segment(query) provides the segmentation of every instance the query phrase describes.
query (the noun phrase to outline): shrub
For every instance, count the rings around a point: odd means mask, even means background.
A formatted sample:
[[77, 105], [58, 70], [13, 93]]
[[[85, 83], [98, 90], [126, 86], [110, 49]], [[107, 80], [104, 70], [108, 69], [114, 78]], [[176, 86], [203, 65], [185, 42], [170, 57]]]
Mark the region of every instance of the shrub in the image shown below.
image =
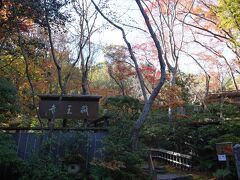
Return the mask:
[[13, 84], [9, 81], [3, 78], [0, 78], [0, 123], [3, 122], [7, 122], [5, 121], [10, 120], [11, 117], [15, 116], [18, 111], [19, 111], [19, 107], [17, 103], [17, 91]]
[[36, 156], [32, 156], [30, 160], [28, 160], [24, 169], [24, 172], [21, 178], [19, 179], [24, 180], [32, 179], [39, 180], [45, 179], [48, 180], [57, 179], [61, 180], [65, 180], [69, 179], [68, 176], [66, 169], [62, 167], [61, 163], [59, 163], [56, 161], [55, 161], [53, 157], [49, 156], [45, 156], [34, 155]]
[[140, 145], [137, 151], [132, 151], [131, 144], [131, 135], [136, 116], [138, 115], [141, 105], [139, 101], [133, 98], [125, 96], [116, 96], [118, 97], [113, 97], [106, 100], [105, 105], [108, 108], [110, 116], [110, 125], [108, 135], [104, 141], [105, 147], [105, 158], [101, 161], [96, 161], [92, 162], [91, 175], [96, 179], [144, 179], [145, 177], [142, 173], [141, 167], [143, 160], [143, 147], [144, 146]]
[[143, 160], [143, 152], [144, 154], [143, 148], [141, 145], [137, 151], [132, 151], [131, 146], [131, 132], [133, 125], [133, 121], [129, 119], [121, 119], [120, 117], [114, 121], [109, 129], [109, 133], [104, 142], [105, 146], [105, 153], [106, 155], [104, 160], [99, 162], [94, 162], [91, 170], [91, 174], [96, 178], [124, 179], [140, 179], [145, 177], [141, 173], [141, 167]]
[[117, 96], [113, 97], [107, 98], [103, 106], [107, 109], [109, 110], [110, 115], [115, 116], [119, 116], [123, 118], [125, 118], [123, 117], [133, 119], [135, 118], [139, 115], [139, 111], [141, 110], [143, 105], [141, 104], [139, 100], [132, 97], [126, 96]]
[[[85, 168], [85, 159], [80, 153], [80, 149], [87, 145], [87, 136], [86, 132], [71, 132], [61, 134], [52, 134], [51, 138], [44, 142], [39, 152], [32, 155], [30, 159], [26, 163], [25, 170], [24, 168], [24, 173], [21, 178], [23, 180], [32, 179], [39, 180], [44, 179], [48, 180], [57, 179], [61, 180], [82, 179], [88, 175]], [[81, 164], [81, 172], [74, 174], [68, 173], [68, 164]], [[60, 135], [62, 143], [60, 145], [58, 137]], [[61, 150], [61, 153], [56, 153]]]
[[[219, 111], [220, 105], [214, 104], [211, 104], [208, 109], [210, 111], [196, 114], [191, 119], [179, 120], [174, 122], [174, 128], [170, 128], [169, 124], [160, 124], [156, 122], [152, 124], [147, 123], [144, 128], [143, 135], [144, 142], [150, 147], [161, 148], [178, 152], [186, 154], [192, 154], [194, 159], [194, 167], [201, 171], [206, 171], [216, 172], [215, 175], [221, 174], [225, 176], [226, 171], [217, 171], [221, 166], [222, 164], [218, 162], [217, 158], [216, 147], [216, 143], [227, 142], [232, 142], [234, 146], [234, 144], [240, 143], [240, 135], [239, 137], [240, 126], [236, 120], [239, 115], [238, 112], [238, 108], [231, 105], [222, 105], [223, 120], [214, 122], [215, 121], [206, 121], [205, 118], [212, 119], [218, 119], [220, 110]], [[233, 156], [229, 156], [230, 164], [230, 170], [225, 178], [235, 179], [236, 173]]]
[[233, 178], [232, 176], [231, 178], [231, 172], [227, 169], [218, 169], [213, 173], [214, 177], [218, 178], [216, 179], [221, 179], [219, 178], [224, 179], [226, 180], [229, 179], [229, 180]]
[[16, 144], [14, 140], [11, 135], [10, 135], [0, 132], [0, 170], [1, 168], [0, 175], [0, 179], [17, 179], [17, 177], [21, 175], [22, 171], [23, 166], [24, 168], [24, 162], [18, 157], [16, 148]]

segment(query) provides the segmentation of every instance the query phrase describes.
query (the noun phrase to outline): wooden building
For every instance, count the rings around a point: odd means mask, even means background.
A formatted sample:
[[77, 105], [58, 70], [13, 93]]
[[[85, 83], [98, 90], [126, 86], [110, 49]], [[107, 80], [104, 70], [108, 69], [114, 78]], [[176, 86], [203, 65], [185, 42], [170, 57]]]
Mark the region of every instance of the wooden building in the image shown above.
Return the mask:
[[222, 92], [216, 93], [212, 93], [208, 95], [206, 99], [206, 103], [219, 103], [223, 102], [221, 103], [236, 105], [240, 107], [240, 92], [238, 91], [224, 91]]

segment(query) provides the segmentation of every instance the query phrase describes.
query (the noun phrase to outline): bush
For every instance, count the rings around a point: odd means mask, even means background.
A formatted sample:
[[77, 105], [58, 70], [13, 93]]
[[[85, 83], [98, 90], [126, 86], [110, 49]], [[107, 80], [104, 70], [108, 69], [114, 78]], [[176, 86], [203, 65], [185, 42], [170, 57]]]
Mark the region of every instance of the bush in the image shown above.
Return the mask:
[[[79, 179], [83, 179], [88, 176], [86, 170], [85, 161], [84, 157], [80, 153], [80, 148], [86, 146], [87, 148], [87, 136], [86, 132], [77, 132], [75, 133], [70, 131], [69, 133], [65, 133], [64, 136], [60, 134], [55, 134], [53, 133], [51, 138], [44, 142], [39, 152], [32, 155], [30, 159], [26, 161], [26, 165], [24, 169], [24, 172], [21, 178], [23, 180], [32, 179], [39, 180], [43, 179], [50, 180], [55, 179], [64, 180]], [[68, 164], [81, 164], [81, 172], [74, 174], [68, 172]], [[63, 143], [59, 145], [59, 141], [58, 136], [62, 137], [61, 138]], [[61, 151], [61, 154], [58, 154], [57, 151]]]
[[227, 169], [219, 169], [213, 173], [214, 177], [218, 178], [216, 179], [220, 179], [220, 178], [225, 180], [229, 179], [229, 180], [233, 178], [231, 175], [231, 172]]
[[[235, 106], [229, 105], [212, 104], [208, 106], [208, 112], [201, 112], [193, 114], [192, 118], [186, 118], [183, 120], [176, 120], [174, 123], [173, 128], [168, 125], [164, 123], [160, 124], [156, 122], [151, 124], [149, 122], [145, 125], [143, 133], [143, 139], [146, 144], [150, 147], [161, 148], [178, 152], [185, 154], [192, 154], [194, 159], [194, 166], [197, 170], [204, 171], [209, 171], [214, 172], [216, 176], [226, 176], [225, 178], [235, 179], [236, 173], [233, 156], [229, 156], [230, 164], [230, 172], [219, 170], [222, 164], [218, 162], [217, 158], [216, 147], [216, 143], [227, 142], [232, 142], [234, 146], [234, 144], [240, 143], [240, 138], [239, 134], [240, 130], [240, 124], [236, 121], [236, 117], [239, 117], [239, 109]], [[223, 118], [220, 122], [219, 120], [219, 113], [222, 112]]]
[[12, 136], [4, 133], [0, 132], [0, 170], [1, 168], [0, 175], [0, 179], [16, 179], [21, 175], [23, 167], [24, 167], [24, 162], [18, 157], [16, 148], [16, 144]]
[[143, 146], [140, 145], [139, 149], [136, 151], [132, 151], [131, 146], [131, 132], [133, 125], [133, 121], [128, 119], [124, 119], [118, 118], [114, 122], [109, 129], [109, 133], [105, 141], [105, 150], [106, 156], [104, 160], [99, 162], [94, 162], [91, 170], [91, 174], [96, 178], [124, 179], [140, 179], [145, 177], [141, 173], [141, 166], [143, 162]]
[[103, 106], [107, 109], [109, 110], [110, 115], [115, 116], [119, 116], [123, 118], [128, 118], [132, 119], [136, 118], [139, 114], [139, 113], [143, 106], [138, 99], [132, 98], [134, 97], [124, 96], [117, 96], [113, 97], [107, 98]]
[[17, 103], [17, 91], [14, 85], [9, 81], [3, 78], [0, 78], [0, 123], [3, 122], [7, 122], [5, 121], [10, 120], [11, 117], [15, 116], [18, 111], [19, 111], [19, 107]]
[[131, 135], [136, 116], [137, 117], [142, 106], [138, 100], [130, 97], [124, 96], [115, 96], [117, 97], [108, 98], [104, 105], [108, 110], [109, 115], [111, 115], [109, 119], [110, 123], [109, 131], [107, 136], [104, 142], [105, 146], [105, 151], [106, 157], [101, 161], [96, 161], [92, 162], [91, 175], [96, 179], [144, 179], [144, 177], [142, 174], [141, 166], [143, 161], [143, 147], [144, 146], [140, 145], [137, 151], [132, 151], [131, 144]]
[[67, 170], [58, 162], [54, 160], [54, 158], [49, 155], [47, 156], [36, 155], [31, 157], [31, 159], [27, 161], [26, 165], [24, 168], [24, 172], [21, 178], [19, 179], [24, 180], [32, 179], [36, 180], [40, 180], [44, 179], [49, 180], [55, 179], [64, 180], [71, 179], [69, 178], [68, 177]]
[[214, 117], [219, 118], [221, 113], [224, 119], [225, 118], [232, 118], [239, 117], [239, 108], [236, 106], [229, 104], [211, 103], [213, 104], [209, 104], [207, 108], [209, 113], [213, 116], [216, 116]]

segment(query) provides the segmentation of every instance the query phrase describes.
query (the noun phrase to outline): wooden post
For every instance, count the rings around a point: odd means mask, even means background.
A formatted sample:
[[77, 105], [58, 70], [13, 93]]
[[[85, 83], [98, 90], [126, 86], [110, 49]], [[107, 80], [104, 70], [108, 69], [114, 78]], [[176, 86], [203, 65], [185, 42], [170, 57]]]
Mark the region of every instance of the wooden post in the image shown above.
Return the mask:
[[156, 173], [154, 165], [151, 154], [151, 152], [150, 150], [148, 157], [149, 168], [150, 174], [152, 178], [152, 180], [157, 180], [157, 173]]
[[238, 180], [240, 180], [240, 144], [236, 144], [233, 148], [235, 157], [236, 164], [236, 168], [238, 176]]
[[67, 120], [68, 119], [64, 118], [62, 123], [62, 127], [65, 128], [67, 127]]

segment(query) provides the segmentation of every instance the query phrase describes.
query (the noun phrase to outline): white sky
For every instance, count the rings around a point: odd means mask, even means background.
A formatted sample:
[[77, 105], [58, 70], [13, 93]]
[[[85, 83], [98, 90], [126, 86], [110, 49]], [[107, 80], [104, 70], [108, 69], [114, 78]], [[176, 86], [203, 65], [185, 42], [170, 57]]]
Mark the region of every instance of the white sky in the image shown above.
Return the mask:
[[[100, 33], [95, 33], [91, 38], [92, 40], [98, 44], [107, 45], [112, 45], [110, 44], [118, 45], [122, 45], [126, 46], [122, 38], [122, 35], [120, 31], [115, 29], [111, 26], [110, 27], [110, 28], [105, 30], [105, 29]], [[138, 23], [139, 22], [144, 23], [138, 18], [142, 18], [139, 11], [137, 6], [133, 0], [129, 1], [125, 1], [124, 0], [120, 1], [111, 1], [114, 2], [119, 2], [121, 3], [114, 6], [119, 8], [116, 9], [121, 9], [121, 13], [120, 11], [116, 11], [118, 14], [122, 19], [122, 21], [127, 24], [129, 23], [129, 18], [136, 19]], [[185, 56], [181, 56], [179, 60], [179, 67], [181, 71], [188, 73], [192, 73], [197, 74], [195, 73], [203, 72], [202, 71], [190, 57]], [[128, 40], [133, 43], [133, 42], [140, 41], [141, 39], [141, 34], [137, 31], [128, 32], [126, 27], [123, 28], [126, 29]], [[230, 51], [231, 50], [224, 49], [224, 54], [228, 56], [228, 58], [232, 58], [233, 56]], [[102, 53], [99, 54], [97, 62], [98, 61], [104, 61], [104, 57]], [[105, 20], [104, 21], [100, 15], [99, 14], [98, 25], [103, 24]], [[132, 24], [136, 26], [142, 26], [142, 28], [144, 24], [134, 24], [134, 21]]]

